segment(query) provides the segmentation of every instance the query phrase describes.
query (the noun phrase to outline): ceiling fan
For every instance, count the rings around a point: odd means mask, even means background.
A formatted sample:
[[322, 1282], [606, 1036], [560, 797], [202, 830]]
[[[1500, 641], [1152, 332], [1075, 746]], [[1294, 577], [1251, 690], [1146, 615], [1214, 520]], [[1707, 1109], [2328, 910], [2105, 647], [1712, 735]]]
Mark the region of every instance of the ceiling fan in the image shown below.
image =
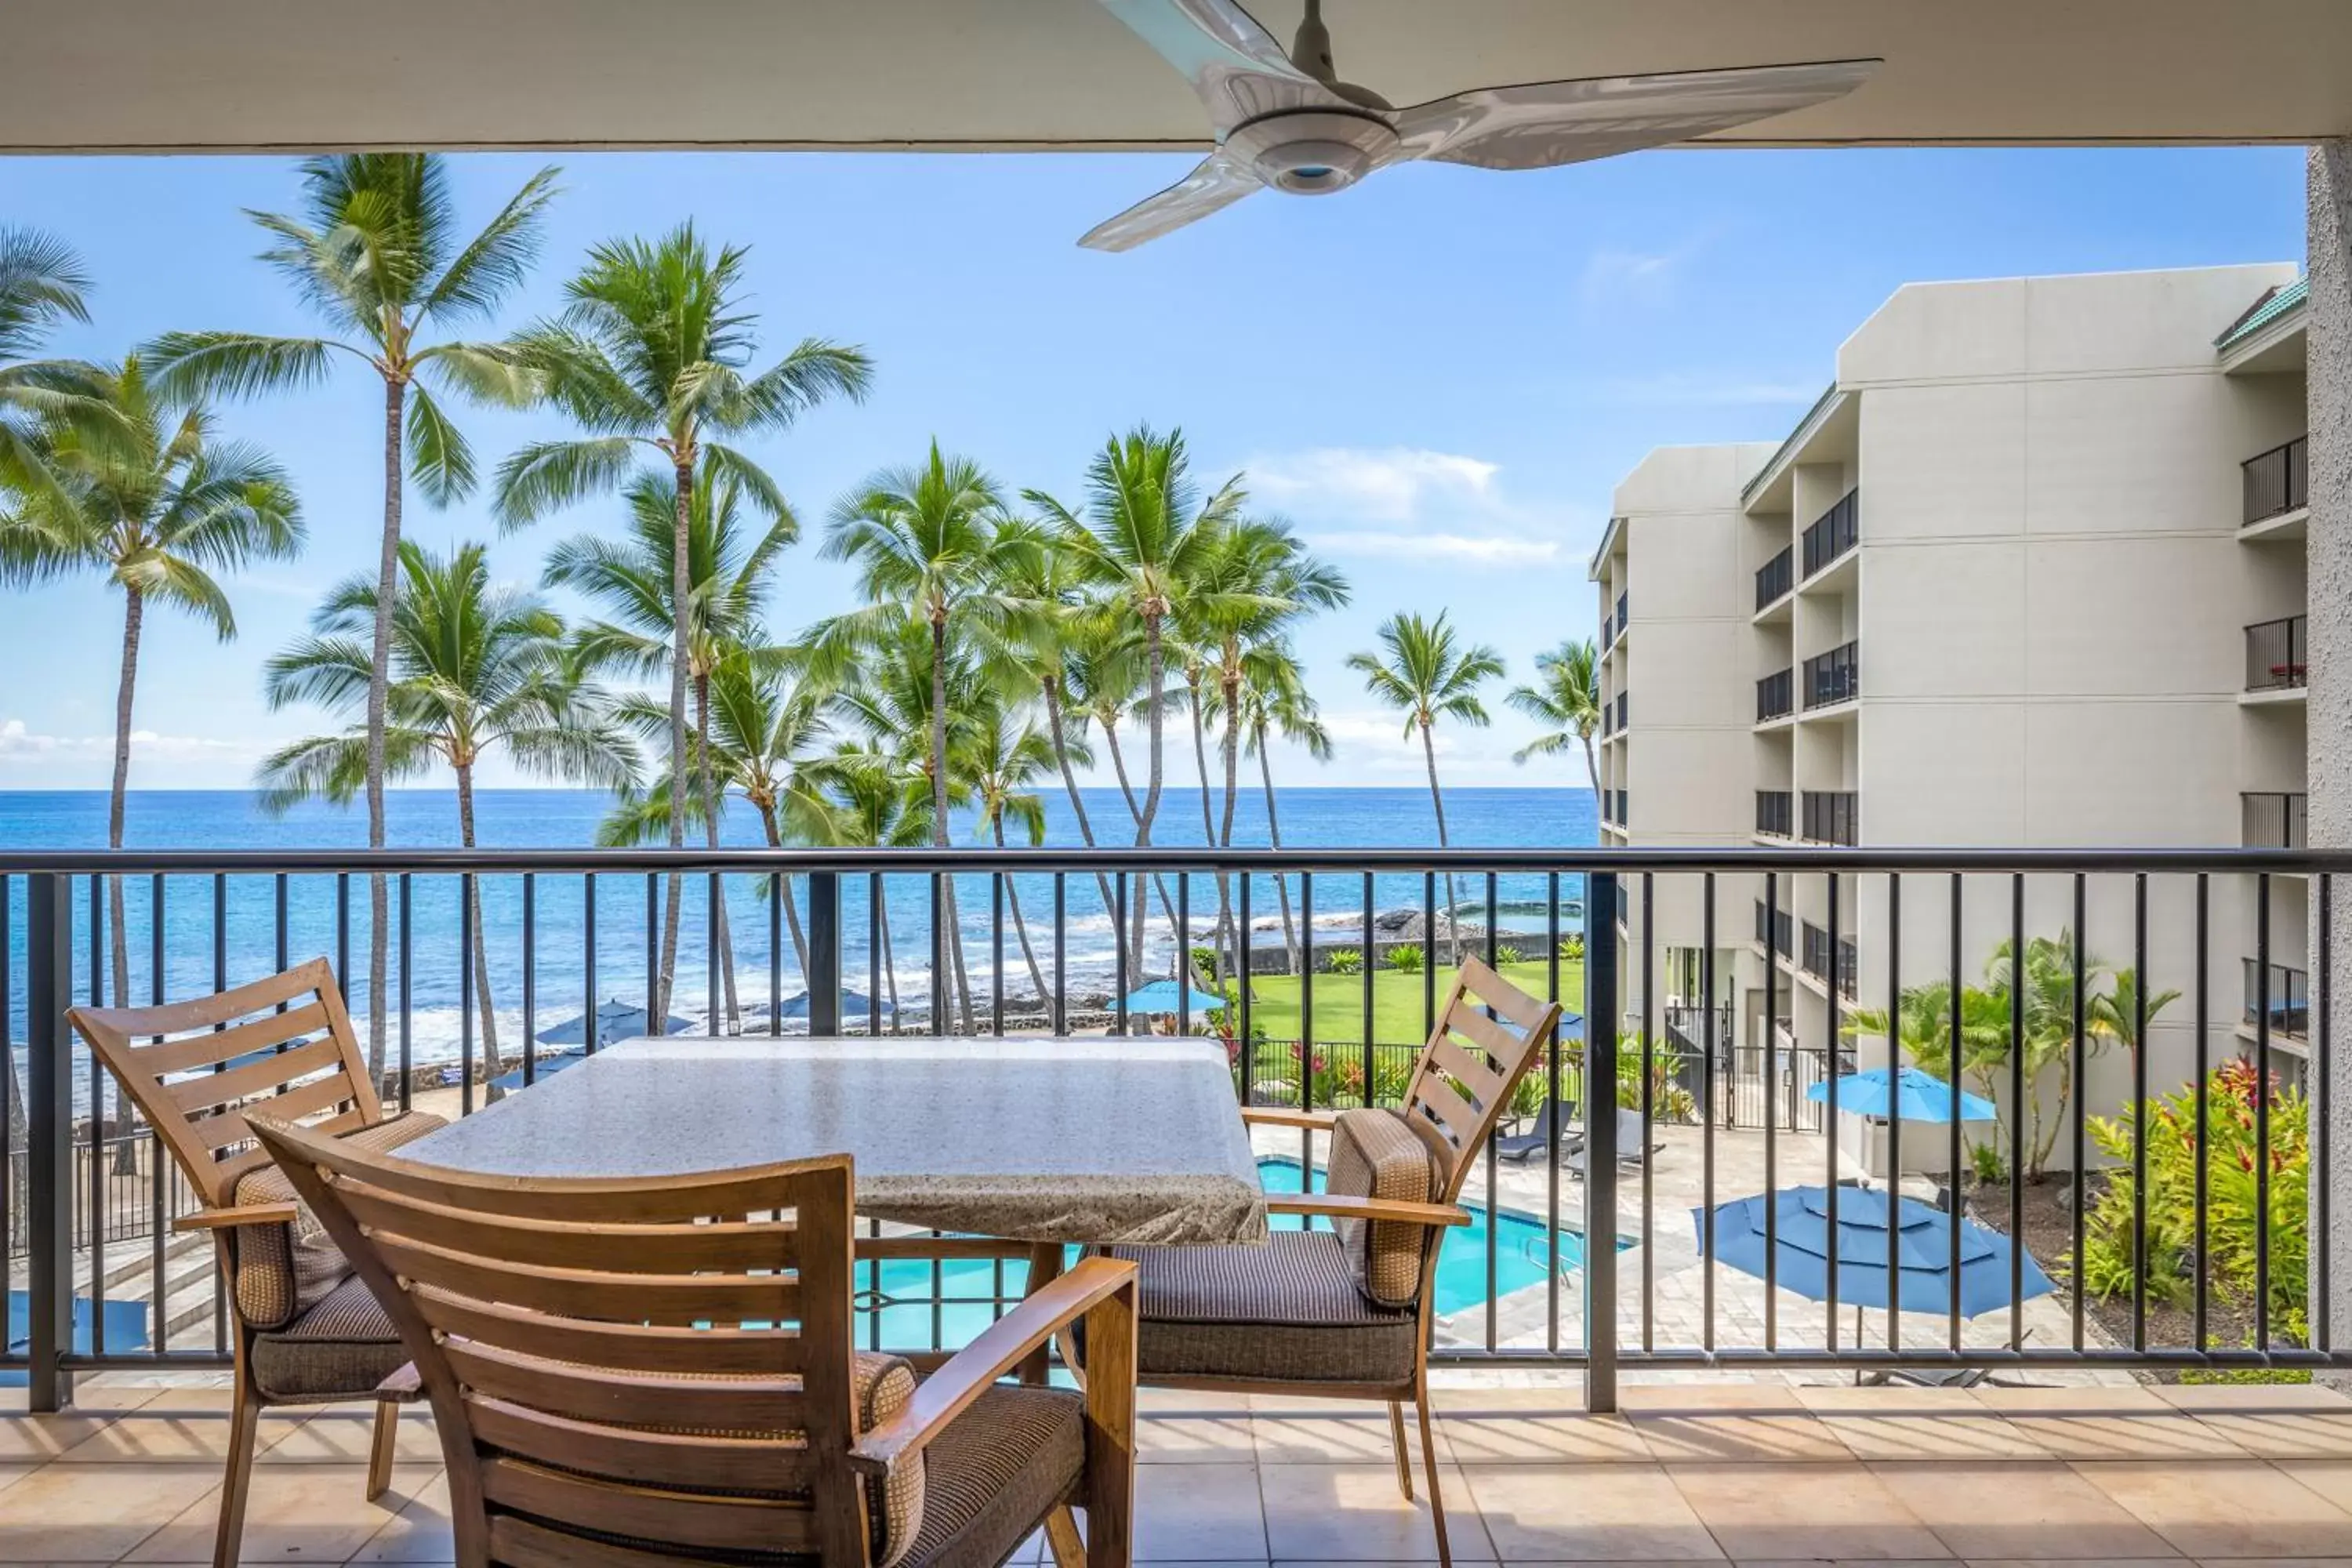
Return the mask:
[[1563, 80], [1478, 89], [1399, 110], [1370, 89], [1338, 79], [1318, 0], [1307, 0], [1304, 18], [1288, 53], [1234, 0], [1101, 0], [1102, 4], [1187, 79], [1208, 111], [1217, 149], [1181, 181], [1088, 231], [1079, 243], [1094, 249], [1123, 251], [1198, 220], [1264, 187], [1299, 195], [1335, 193], [1392, 163], [1423, 159], [1506, 170], [1553, 167], [1668, 144], [1841, 97], [1864, 82], [1880, 60], [1860, 59]]

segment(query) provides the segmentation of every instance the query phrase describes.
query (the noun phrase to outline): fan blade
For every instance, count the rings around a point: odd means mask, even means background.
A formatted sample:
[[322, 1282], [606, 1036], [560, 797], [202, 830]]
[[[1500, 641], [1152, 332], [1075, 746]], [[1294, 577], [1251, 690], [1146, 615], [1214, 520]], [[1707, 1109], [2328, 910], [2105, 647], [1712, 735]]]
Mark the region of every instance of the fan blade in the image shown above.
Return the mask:
[[1406, 109], [1398, 115], [1397, 129], [1412, 156], [1502, 170], [1529, 169], [1579, 163], [1676, 142], [1838, 98], [1862, 84], [1881, 61], [1853, 60], [1546, 82], [1473, 90]]
[[1268, 113], [1305, 108], [1349, 108], [1348, 100], [1297, 67], [1272, 37], [1234, 0], [1101, 0], [1101, 4], [1170, 64], [1184, 75], [1208, 110], [1219, 142], [1237, 125]]
[[1183, 180], [1092, 228], [1078, 241], [1082, 247], [1108, 251], [1124, 251], [1206, 216], [1264, 187], [1261, 182], [1225, 153], [1219, 151], [1196, 166]]

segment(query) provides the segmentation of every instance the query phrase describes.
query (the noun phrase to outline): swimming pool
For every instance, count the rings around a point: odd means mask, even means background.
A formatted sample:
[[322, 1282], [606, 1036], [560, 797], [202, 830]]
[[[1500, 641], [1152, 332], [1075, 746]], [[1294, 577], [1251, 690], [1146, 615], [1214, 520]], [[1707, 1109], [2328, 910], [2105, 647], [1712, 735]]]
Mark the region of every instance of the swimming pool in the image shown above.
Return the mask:
[[[1504, 1211], [1497, 1226], [1486, 1209], [1464, 1203], [1471, 1223], [1448, 1229], [1439, 1258], [1433, 1307], [1438, 1315], [1446, 1316], [1481, 1306], [1488, 1298], [1486, 1250], [1490, 1230], [1496, 1235], [1494, 1294], [1498, 1297], [1544, 1281], [1552, 1258], [1542, 1220]], [[1265, 1156], [1257, 1161], [1262, 1186], [1270, 1194], [1300, 1193], [1300, 1163], [1294, 1158]], [[1563, 1227], [1558, 1233], [1557, 1263], [1563, 1272], [1581, 1268], [1585, 1255], [1585, 1237], [1580, 1232]], [[1277, 1228], [1301, 1228], [1302, 1216], [1276, 1215], [1271, 1222]], [[1324, 1171], [1314, 1170], [1314, 1190], [1322, 1191]]]

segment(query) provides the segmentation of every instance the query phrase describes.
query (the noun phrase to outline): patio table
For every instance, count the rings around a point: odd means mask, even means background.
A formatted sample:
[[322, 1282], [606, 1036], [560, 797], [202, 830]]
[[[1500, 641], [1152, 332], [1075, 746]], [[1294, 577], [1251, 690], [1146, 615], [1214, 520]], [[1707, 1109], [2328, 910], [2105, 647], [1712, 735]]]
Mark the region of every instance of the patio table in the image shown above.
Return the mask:
[[854, 1158], [857, 1210], [871, 1219], [1033, 1244], [1157, 1245], [1262, 1242], [1268, 1233], [1265, 1199], [1223, 1050], [1215, 1041], [1111, 1037], [952, 1039], [674, 1037], [629, 1039], [407, 1146], [406, 1157], [474, 1172], [539, 1178], [657, 1176], [846, 1152]]

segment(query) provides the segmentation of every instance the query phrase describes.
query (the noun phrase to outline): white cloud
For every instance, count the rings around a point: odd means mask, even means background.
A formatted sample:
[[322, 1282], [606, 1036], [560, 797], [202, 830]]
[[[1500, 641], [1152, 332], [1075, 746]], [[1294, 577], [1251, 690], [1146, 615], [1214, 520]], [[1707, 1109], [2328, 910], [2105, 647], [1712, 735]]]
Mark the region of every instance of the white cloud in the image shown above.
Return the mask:
[[[23, 720], [0, 721], [0, 765], [73, 764], [112, 756], [113, 740], [111, 734], [64, 736], [32, 731]], [[257, 759], [267, 748], [249, 742], [224, 741], [203, 737], [164, 735], [152, 731], [134, 730], [130, 738], [133, 760], [171, 761], [232, 761]]]
[[1349, 554], [1402, 560], [1451, 560], [1483, 565], [1549, 563], [1559, 558], [1562, 548], [1560, 541], [1497, 535], [1469, 535], [1449, 532], [1388, 533], [1365, 531], [1309, 532], [1301, 537], [1310, 547], [1334, 554]]
[[1686, 247], [1664, 252], [1643, 252], [1613, 247], [1599, 248], [1588, 259], [1579, 280], [1579, 295], [1587, 307], [1604, 307], [1633, 302], [1655, 306], [1670, 299], [1680, 268], [1694, 247]]
[[1524, 502], [1503, 485], [1501, 465], [1475, 456], [1415, 447], [1323, 447], [1255, 458], [1245, 467], [1252, 491], [1307, 521], [1301, 536], [1312, 547], [1330, 554], [1492, 567], [1548, 563], [1561, 559], [1578, 531], [1590, 526], [1570, 508]]

